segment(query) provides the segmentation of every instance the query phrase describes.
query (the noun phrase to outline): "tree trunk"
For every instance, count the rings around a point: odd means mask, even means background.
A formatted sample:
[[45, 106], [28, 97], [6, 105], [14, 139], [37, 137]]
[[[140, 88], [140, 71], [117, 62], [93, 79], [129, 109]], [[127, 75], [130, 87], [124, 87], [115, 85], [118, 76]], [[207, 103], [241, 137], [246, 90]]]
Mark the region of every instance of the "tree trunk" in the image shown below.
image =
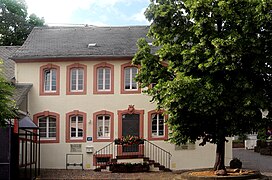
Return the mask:
[[217, 143], [216, 152], [216, 159], [214, 167], [214, 171], [222, 170], [226, 170], [225, 165], [225, 138], [221, 138], [221, 140]]

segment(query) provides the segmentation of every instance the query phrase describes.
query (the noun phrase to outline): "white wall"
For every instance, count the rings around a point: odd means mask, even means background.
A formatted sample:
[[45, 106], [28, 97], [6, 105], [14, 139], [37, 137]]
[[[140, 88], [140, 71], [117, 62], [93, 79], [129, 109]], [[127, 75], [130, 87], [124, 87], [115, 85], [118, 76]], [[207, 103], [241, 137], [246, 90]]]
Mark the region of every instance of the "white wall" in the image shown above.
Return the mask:
[[[37, 113], [45, 111], [50, 111], [58, 113], [60, 116], [60, 143], [44, 144], [41, 145], [41, 168], [65, 168], [65, 162], [66, 154], [70, 152], [70, 144], [82, 144], [82, 153], [84, 156], [84, 169], [89, 168], [94, 169], [92, 155], [85, 152], [85, 145], [93, 145], [95, 151], [110, 143], [96, 143], [92, 142], [80, 143], [65, 143], [65, 114], [74, 110], [79, 110], [87, 114], [87, 137], [93, 137], [93, 113], [102, 110], [110, 111], [114, 113], [114, 137], [118, 137], [118, 118], [117, 111], [127, 109], [129, 105], [134, 105], [136, 110], [144, 110], [144, 137], [147, 138], [147, 127], [148, 111], [156, 109], [156, 104], [149, 102], [151, 97], [141, 94], [128, 94], [130, 95], [120, 94], [121, 64], [127, 63], [129, 61], [107, 61], [114, 65], [114, 94], [108, 95], [93, 95], [93, 65], [100, 63], [102, 61], [83, 61], [78, 63], [87, 65], [87, 95], [66, 95], [66, 66], [75, 63], [73, 62], [58, 62], [52, 63], [60, 66], [60, 96], [39, 96], [39, 82], [40, 66], [44, 65], [49, 63], [34, 62], [36, 63], [17, 63], [16, 72], [16, 78], [19, 83], [32, 83], [33, 86], [29, 94], [29, 111], [31, 116]], [[171, 164], [172, 169], [187, 169], [208, 167], [212, 167], [215, 159], [215, 146], [210, 144], [200, 148], [197, 144], [195, 150], [179, 150], [175, 151], [175, 145], [160, 141], [156, 141], [155, 143], [173, 154]], [[226, 151], [227, 163], [232, 158], [231, 147], [231, 142], [227, 144]]]

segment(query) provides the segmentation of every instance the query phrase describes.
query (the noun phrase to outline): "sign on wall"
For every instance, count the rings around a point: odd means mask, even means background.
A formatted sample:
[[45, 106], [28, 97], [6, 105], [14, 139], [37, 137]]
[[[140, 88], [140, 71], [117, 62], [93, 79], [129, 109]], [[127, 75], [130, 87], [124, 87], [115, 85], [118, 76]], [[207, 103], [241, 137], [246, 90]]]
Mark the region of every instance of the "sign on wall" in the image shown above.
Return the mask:
[[70, 152], [82, 152], [82, 148], [81, 144], [70, 144]]

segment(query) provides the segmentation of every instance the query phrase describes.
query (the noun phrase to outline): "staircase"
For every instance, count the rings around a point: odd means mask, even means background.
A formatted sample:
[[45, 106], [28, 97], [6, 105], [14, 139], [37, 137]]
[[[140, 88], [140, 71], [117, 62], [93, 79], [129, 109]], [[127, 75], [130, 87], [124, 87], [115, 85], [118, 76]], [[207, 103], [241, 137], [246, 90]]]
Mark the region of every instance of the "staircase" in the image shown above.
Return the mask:
[[106, 146], [99, 150], [94, 153], [94, 159], [96, 166], [95, 171], [100, 171], [107, 168], [110, 164], [121, 163], [145, 163], [149, 165], [150, 167], [150, 171], [171, 171], [170, 166], [171, 156], [172, 156], [169, 152], [165, 150], [153, 143], [147, 140], [144, 140], [142, 144], [136, 145], [116, 145], [115, 142], [112, 142]]

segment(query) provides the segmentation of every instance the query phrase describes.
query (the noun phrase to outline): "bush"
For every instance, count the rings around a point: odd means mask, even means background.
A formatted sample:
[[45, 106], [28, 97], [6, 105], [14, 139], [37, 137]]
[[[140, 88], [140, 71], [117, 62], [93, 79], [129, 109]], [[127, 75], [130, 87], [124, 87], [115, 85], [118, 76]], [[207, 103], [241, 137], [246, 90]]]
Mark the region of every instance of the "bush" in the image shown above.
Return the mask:
[[237, 169], [237, 168], [241, 169], [242, 167], [242, 162], [237, 158], [235, 158], [231, 160], [230, 163], [230, 168], [233, 169]]

